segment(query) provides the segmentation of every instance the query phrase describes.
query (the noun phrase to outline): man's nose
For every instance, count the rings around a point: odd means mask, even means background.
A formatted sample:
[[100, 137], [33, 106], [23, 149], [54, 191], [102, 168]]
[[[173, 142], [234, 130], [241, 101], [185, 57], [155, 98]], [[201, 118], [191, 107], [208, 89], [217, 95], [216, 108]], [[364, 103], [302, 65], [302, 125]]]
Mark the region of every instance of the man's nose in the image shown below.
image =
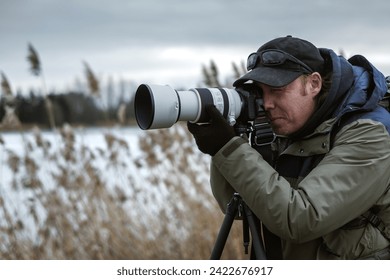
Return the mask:
[[274, 102], [272, 97], [271, 94], [263, 92], [263, 106], [265, 111], [266, 109], [266, 111], [274, 108]]

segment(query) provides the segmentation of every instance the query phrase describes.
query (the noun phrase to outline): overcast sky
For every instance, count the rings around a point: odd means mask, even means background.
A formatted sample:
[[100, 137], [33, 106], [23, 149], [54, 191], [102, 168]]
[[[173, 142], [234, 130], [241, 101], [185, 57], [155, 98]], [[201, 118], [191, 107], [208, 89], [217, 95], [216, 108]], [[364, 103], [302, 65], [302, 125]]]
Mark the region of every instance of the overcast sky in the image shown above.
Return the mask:
[[13, 89], [20, 88], [24, 90], [39, 85], [40, 81], [28, 72], [27, 53], [27, 44], [31, 43], [39, 53], [48, 87], [59, 91], [73, 88], [76, 79], [84, 80], [84, 69], [82, 61], [86, 61], [102, 81], [112, 76], [114, 80], [125, 79], [137, 84], [142, 83], [170, 84], [175, 87], [191, 88], [201, 83], [201, 67], [212, 59], [216, 62], [224, 76], [232, 72], [231, 63], [245, 60], [249, 53], [255, 51], [259, 46], [273, 38], [289, 34], [309, 40], [319, 47], [333, 48], [337, 53], [342, 49], [347, 55], [362, 54], [372, 61], [385, 75], [390, 75], [390, 1], [382, 0], [300, 0], [163, 0], [0, 0], [0, 71], [6, 75]]

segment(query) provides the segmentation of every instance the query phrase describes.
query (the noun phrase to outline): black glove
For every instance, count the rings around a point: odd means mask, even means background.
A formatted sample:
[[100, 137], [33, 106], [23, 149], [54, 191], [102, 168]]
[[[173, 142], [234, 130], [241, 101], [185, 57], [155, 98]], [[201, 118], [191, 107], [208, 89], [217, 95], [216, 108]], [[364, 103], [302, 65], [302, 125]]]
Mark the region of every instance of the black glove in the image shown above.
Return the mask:
[[210, 122], [206, 124], [201, 125], [188, 122], [187, 125], [188, 129], [193, 135], [195, 139], [197, 145], [200, 151], [207, 154], [213, 156], [229, 141], [236, 135], [233, 127], [228, 124], [226, 120], [214, 105], [208, 105], [205, 109], [210, 118]]

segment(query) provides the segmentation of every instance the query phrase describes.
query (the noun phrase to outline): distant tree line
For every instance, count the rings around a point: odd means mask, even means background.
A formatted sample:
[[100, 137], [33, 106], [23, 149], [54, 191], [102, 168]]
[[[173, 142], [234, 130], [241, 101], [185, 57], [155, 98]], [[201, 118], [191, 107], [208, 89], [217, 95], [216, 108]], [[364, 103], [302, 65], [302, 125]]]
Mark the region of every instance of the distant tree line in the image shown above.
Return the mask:
[[[36, 125], [49, 128], [55, 126], [59, 127], [66, 123], [73, 125], [82, 125], [89, 126], [119, 123], [122, 124], [134, 124], [134, 92], [126, 92], [126, 95], [133, 97], [125, 99], [123, 96], [113, 99], [112, 85], [108, 87], [112, 89], [106, 92], [107, 98], [106, 104], [102, 105], [100, 84], [93, 73], [88, 64], [84, 62], [86, 75], [88, 83], [88, 88], [84, 91], [71, 91], [63, 93], [57, 93], [45, 94], [40, 91], [35, 92], [31, 90], [28, 94], [17, 93], [16, 95], [12, 93], [7, 78], [4, 73], [1, 73], [1, 85], [2, 93], [0, 96], [0, 129], [14, 127], [16, 123], [2, 124], [7, 116], [7, 110], [11, 110], [14, 115], [21, 124], [28, 125]], [[246, 72], [243, 63], [239, 65], [232, 62], [233, 76], [222, 82], [218, 68], [215, 62], [211, 60], [209, 65], [202, 65], [202, 86], [211, 87], [230, 87], [233, 79], [234, 80]], [[126, 91], [122, 88], [122, 94]], [[46, 107], [49, 103], [50, 107]]]
[[[93, 96], [87, 95], [81, 92], [68, 92], [61, 94], [50, 94], [46, 97], [50, 102], [52, 107], [54, 126], [61, 126], [66, 123], [70, 124], [91, 125], [95, 125], [107, 123], [117, 123], [121, 121], [130, 120], [133, 118], [133, 101], [123, 102], [113, 107], [105, 108], [101, 108], [96, 100]], [[29, 96], [25, 96], [20, 94], [12, 98], [2, 96], [0, 100], [0, 120], [3, 120], [6, 115], [7, 108], [13, 111], [15, 115], [22, 124], [32, 124], [50, 127], [51, 125], [49, 116], [45, 106], [45, 98], [41, 95], [37, 95], [31, 92]], [[120, 111], [122, 105], [122, 116], [118, 115]]]

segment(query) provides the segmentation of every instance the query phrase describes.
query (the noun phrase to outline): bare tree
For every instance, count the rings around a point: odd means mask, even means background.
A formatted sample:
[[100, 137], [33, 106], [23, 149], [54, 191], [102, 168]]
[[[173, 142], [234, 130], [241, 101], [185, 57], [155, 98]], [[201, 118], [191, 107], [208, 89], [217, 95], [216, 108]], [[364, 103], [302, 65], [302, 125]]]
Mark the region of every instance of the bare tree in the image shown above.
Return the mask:
[[[206, 67], [208, 66], [203, 65], [202, 67], [203, 81], [206, 86], [211, 87], [221, 87], [225, 86], [226, 83], [222, 83], [220, 80], [218, 67], [217, 67], [216, 63], [212, 60], [210, 62], [210, 66]], [[238, 66], [238, 64], [234, 62], [232, 62], [233, 73], [234, 79], [238, 79], [241, 76], [246, 73], [245, 63], [241, 62]]]
[[210, 87], [221, 87], [221, 84], [219, 80], [219, 73], [218, 68], [214, 61], [212, 59], [210, 62], [210, 66], [207, 67], [203, 65], [202, 68], [203, 75], [205, 84]]

